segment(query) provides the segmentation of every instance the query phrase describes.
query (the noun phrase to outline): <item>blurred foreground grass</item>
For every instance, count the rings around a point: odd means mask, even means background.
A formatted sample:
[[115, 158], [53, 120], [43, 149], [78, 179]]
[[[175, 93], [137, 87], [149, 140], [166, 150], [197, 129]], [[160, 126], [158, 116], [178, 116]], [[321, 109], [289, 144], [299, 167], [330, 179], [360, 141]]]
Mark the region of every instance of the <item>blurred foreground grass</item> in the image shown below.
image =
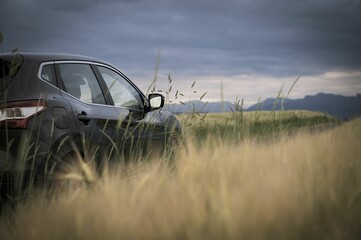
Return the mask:
[[[243, 115], [242, 124], [232, 115], [223, 116], [209, 115], [210, 120], [202, 123], [194, 119], [186, 129], [185, 147], [181, 148], [175, 157], [175, 168], [164, 167], [166, 159], [155, 159], [131, 165], [126, 168], [111, 169], [101, 178], [91, 185], [79, 183], [76, 189], [66, 188], [50, 196], [42, 192], [30, 197], [9, 214], [2, 214], [0, 221], [0, 239], [361, 239], [361, 118], [337, 126], [327, 131], [307, 130], [312, 127], [337, 122], [325, 116], [317, 115], [298, 116], [293, 112], [289, 117], [267, 115], [269, 119], [265, 117], [254, 120], [254, 116]], [[251, 129], [257, 123], [261, 131]], [[270, 136], [266, 142], [262, 141], [263, 136]], [[224, 126], [226, 132], [214, 126]], [[306, 118], [312, 119], [312, 125]], [[294, 119], [288, 123], [285, 119]]]

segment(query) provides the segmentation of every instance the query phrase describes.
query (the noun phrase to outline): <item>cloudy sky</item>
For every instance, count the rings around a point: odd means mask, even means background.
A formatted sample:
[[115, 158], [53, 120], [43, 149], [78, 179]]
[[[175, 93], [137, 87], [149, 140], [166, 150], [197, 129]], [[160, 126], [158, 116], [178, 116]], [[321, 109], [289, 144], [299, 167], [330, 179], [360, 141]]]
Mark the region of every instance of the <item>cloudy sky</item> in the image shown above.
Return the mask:
[[160, 52], [157, 87], [164, 90], [168, 89], [168, 73], [172, 76], [172, 95], [177, 89], [184, 94], [186, 99], [199, 99], [203, 93], [208, 92], [203, 100], [220, 101], [222, 88], [225, 100], [233, 101], [237, 98], [244, 98], [248, 105], [260, 98], [275, 97], [283, 85], [285, 96], [296, 77], [301, 76], [290, 95], [293, 99], [322, 92], [346, 95], [354, 95], [361, 92], [361, 0], [61, 0], [0, 0], [0, 30], [4, 37], [1, 51], [8, 51], [14, 48], [24, 51], [37, 52], [41, 51], [74, 53], [96, 57], [112, 63], [132, 79], [144, 92], [154, 78], [158, 52]]

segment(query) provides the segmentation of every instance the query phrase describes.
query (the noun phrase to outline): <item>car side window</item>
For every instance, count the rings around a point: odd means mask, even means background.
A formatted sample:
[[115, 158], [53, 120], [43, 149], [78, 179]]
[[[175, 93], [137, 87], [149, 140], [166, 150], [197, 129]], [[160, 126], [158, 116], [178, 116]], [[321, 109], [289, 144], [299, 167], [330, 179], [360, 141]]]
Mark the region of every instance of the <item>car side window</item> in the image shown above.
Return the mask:
[[56, 81], [55, 74], [54, 65], [52, 64], [47, 64], [49, 65], [44, 65], [41, 70], [41, 78], [46, 81], [54, 85], [56, 85]]
[[136, 109], [142, 108], [143, 103], [142, 102], [141, 97], [138, 91], [125, 79], [121, 75], [114, 71], [108, 68], [104, 67], [98, 66], [98, 68], [107, 86], [108, 90], [105, 94], [110, 94], [113, 100], [115, 106], [121, 107], [138, 108]]
[[59, 64], [59, 67], [61, 78], [65, 87], [65, 89], [68, 93], [84, 102], [89, 103], [105, 104], [105, 99], [100, 87], [99, 83], [95, 76], [93, 71], [90, 66], [91, 65], [86, 64], [70, 63]]

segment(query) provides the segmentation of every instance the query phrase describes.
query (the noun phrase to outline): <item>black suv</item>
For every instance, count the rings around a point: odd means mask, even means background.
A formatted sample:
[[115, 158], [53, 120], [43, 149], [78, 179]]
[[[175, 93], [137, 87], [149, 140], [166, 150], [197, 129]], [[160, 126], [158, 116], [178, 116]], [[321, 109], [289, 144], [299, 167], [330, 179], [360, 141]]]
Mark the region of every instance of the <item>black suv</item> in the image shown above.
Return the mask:
[[167, 142], [176, 139], [181, 132], [181, 127], [174, 115], [161, 109], [164, 104], [164, 97], [156, 93], [150, 93], [147, 97], [121, 72], [113, 66], [103, 61], [88, 57], [75, 55], [61, 54], [8, 53], [0, 55], [0, 173], [15, 170], [35, 171], [42, 175], [68, 156], [74, 154], [81, 154], [84, 158], [102, 160], [105, 154], [108, 158], [120, 158], [135, 152], [151, 152], [159, 149], [163, 150]]

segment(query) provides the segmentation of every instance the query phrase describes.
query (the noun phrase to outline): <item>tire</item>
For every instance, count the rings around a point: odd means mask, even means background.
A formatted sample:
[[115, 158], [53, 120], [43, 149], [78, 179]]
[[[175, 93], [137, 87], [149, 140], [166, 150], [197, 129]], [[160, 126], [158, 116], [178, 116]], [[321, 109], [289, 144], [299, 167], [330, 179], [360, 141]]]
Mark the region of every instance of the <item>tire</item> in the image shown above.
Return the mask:
[[95, 165], [91, 161], [89, 162], [85, 157], [83, 145], [78, 137], [74, 139], [68, 139], [56, 145], [54, 157], [50, 165], [46, 167], [48, 172], [47, 177], [47, 183], [52, 191], [62, 189], [68, 189], [79, 188], [79, 186], [87, 185], [91, 185], [96, 181], [97, 175], [95, 169]]

